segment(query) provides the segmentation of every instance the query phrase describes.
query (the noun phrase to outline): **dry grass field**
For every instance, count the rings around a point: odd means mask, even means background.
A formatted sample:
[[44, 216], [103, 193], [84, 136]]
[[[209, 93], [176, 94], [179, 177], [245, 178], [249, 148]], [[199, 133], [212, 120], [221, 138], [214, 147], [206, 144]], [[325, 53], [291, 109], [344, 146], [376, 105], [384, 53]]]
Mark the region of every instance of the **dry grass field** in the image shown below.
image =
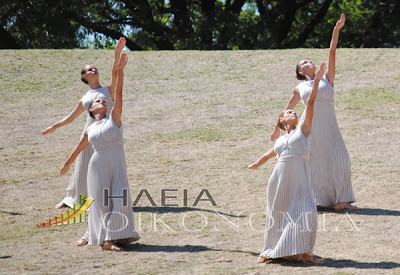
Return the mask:
[[[269, 137], [280, 110], [284, 108], [298, 82], [294, 76], [294, 66], [300, 59], [311, 59], [317, 64], [327, 60], [328, 50], [297, 49], [265, 51], [199, 51], [130, 52], [125, 77], [123, 122], [125, 146], [131, 195], [134, 201], [141, 190], [146, 190], [155, 202], [155, 206], [143, 195], [133, 207], [137, 230], [142, 238], [122, 252], [101, 251], [100, 247], [76, 247], [75, 243], [87, 229], [86, 223], [40, 228], [35, 226], [65, 211], [53, 208], [64, 196], [71, 172], [59, 177], [59, 170], [77, 143], [85, 122], [83, 115], [68, 125], [47, 136], [40, 135], [42, 130], [69, 114], [88, 88], [79, 80], [80, 69], [86, 64], [95, 64], [99, 70], [101, 84], [106, 85], [110, 81], [113, 51], [87, 50], [42, 50], [0, 51], [0, 274], [9, 274], [229, 274], [400, 274], [400, 144], [399, 140], [400, 130], [400, 49], [338, 49], [335, 86], [337, 119], [351, 157], [353, 187], [360, 210], [349, 212], [318, 212], [319, 227], [314, 253], [326, 260], [322, 265], [280, 262], [259, 265], [255, 262], [263, 246], [267, 181], [276, 163], [275, 158], [255, 172], [246, 167], [272, 146]], [[213, 199], [216, 206], [203, 193], [202, 200], [194, 203], [204, 188]], [[295, 110], [301, 113], [304, 107], [299, 103]], [[161, 200], [164, 191], [168, 198]]]

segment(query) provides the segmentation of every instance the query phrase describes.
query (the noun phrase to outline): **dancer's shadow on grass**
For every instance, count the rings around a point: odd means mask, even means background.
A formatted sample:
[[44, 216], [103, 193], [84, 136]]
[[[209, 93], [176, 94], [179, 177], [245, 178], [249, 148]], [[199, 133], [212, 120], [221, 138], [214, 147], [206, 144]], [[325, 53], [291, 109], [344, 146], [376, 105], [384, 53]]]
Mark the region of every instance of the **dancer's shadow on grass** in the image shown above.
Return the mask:
[[350, 210], [346, 209], [342, 210], [336, 210], [328, 208], [318, 208], [318, 212], [323, 213], [328, 213], [345, 214], [373, 216], [400, 216], [400, 211], [387, 209], [369, 208], [361, 208], [357, 210]]
[[156, 206], [146, 207], [139, 207], [133, 206], [132, 209], [134, 213], [144, 212], [155, 213], [181, 213], [195, 211], [199, 211], [222, 215], [231, 217], [240, 218], [246, 217], [246, 215], [237, 215], [225, 213], [218, 211], [208, 209], [204, 209], [191, 207], [160, 207]]
[[339, 259], [323, 258], [324, 262], [321, 264], [306, 263], [298, 262], [294, 262], [282, 260], [276, 260], [272, 261], [267, 264], [279, 264], [283, 266], [302, 267], [309, 267], [313, 266], [328, 267], [339, 269], [347, 268], [364, 269], [366, 270], [371, 269], [389, 269], [400, 268], [400, 263], [394, 262], [389, 261], [389, 262], [384, 261], [380, 262], [362, 262], [346, 259]]
[[204, 252], [215, 251], [220, 252], [222, 251], [236, 253], [244, 253], [249, 254], [253, 256], [257, 256], [258, 254], [253, 252], [238, 250], [216, 249], [201, 245], [185, 245], [181, 246], [177, 245], [155, 245], [135, 243], [136, 244], [131, 244], [123, 247], [124, 251], [148, 252], [167, 252], [171, 253], [176, 252], [182, 252], [191, 253]]
[[400, 263], [398, 262], [387, 261], [375, 262], [362, 262], [346, 259], [337, 259], [325, 258], [325, 262], [321, 265], [328, 267], [339, 268], [346, 268], [367, 269], [387, 269], [400, 268]]
[[21, 213], [16, 212], [2, 211], [1, 209], [0, 213], [2, 213], [16, 216], [19, 215], [24, 215]]

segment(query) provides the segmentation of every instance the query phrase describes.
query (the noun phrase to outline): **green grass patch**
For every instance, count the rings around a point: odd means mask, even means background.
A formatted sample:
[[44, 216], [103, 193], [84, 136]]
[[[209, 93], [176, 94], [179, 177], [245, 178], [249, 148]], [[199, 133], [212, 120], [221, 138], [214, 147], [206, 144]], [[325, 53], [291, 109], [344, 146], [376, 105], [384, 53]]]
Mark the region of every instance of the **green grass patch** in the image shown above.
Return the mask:
[[[343, 109], [348, 110], [352, 113], [359, 115], [366, 118], [373, 118], [375, 117], [383, 119], [390, 119], [399, 116], [398, 108], [400, 104], [400, 96], [399, 91], [392, 89], [375, 88], [377, 89], [365, 90], [367, 89], [357, 89], [351, 90], [345, 95], [337, 97], [337, 102], [339, 106], [341, 105]], [[398, 111], [391, 112], [387, 110], [393, 109]]]

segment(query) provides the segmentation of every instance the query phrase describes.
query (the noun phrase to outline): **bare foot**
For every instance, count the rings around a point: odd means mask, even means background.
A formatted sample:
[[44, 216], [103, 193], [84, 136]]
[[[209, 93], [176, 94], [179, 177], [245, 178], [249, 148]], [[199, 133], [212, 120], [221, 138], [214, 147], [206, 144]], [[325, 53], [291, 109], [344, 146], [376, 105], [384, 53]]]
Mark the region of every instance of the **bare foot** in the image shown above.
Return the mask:
[[83, 239], [79, 239], [81, 240], [76, 241], [76, 246], [84, 246], [88, 244], [89, 243], [85, 240]]
[[289, 261], [290, 261], [311, 262], [316, 264], [320, 264], [323, 263], [323, 260], [320, 258], [316, 256], [312, 256], [306, 253], [302, 253], [304, 254], [298, 254], [285, 257], [282, 258]]
[[357, 207], [350, 204], [352, 203], [346, 202], [340, 202], [342, 203], [338, 203], [334, 206], [335, 210], [341, 210], [345, 209], [354, 210], [360, 209]]
[[136, 241], [140, 239], [138, 238], [130, 237], [132, 238], [120, 239], [113, 241], [117, 244], [126, 245]]
[[294, 255], [282, 257], [282, 259], [284, 259], [290, 261], [303, 261], [303, 254], [296, 254]]
[[56, 209], [60, 209], [65, 207], [69, 207], [69, 206], [62, 202], [58, 203], [55, 207]]
[[111, 241], [105, 241], [103, 245], [102, 244], [102, 249], [105, 250], [117, 251], [121, 251], [124, 250], [120, 247], [119, 247]]
[[264, 263], [269, 260], [268, 258], [261, 256], [259, 256], [257, 260], [257, 263]]
[[317, 264], [321, 264], [325, 261], [319, 257], [315, 256], [307, 255], [309, 254], [304, 253], [302, 256], [302, 261], [305, 262], [311, 262]]

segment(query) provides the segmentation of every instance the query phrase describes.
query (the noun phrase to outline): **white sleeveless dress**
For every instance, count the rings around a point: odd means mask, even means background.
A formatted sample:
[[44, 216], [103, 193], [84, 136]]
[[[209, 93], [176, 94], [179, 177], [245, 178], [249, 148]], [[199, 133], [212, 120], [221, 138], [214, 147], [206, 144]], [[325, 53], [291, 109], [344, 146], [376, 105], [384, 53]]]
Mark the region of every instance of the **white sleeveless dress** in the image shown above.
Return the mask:
[[[350, 158], [337, 123], [334, 107], [334, 90], [324, 75], [319, 84], [318, 93], [314, 105], [314, 110], [311, 135], [312, 136], [311, 145], [310, 161], [311, 177], [311, 184], [316, 204], [320, 206], [331, 206], [341, 202], [354, 202], [355, 200], [351, 180], [351, 175]], [[305, 105], [312, 89], [313, 81], [305, 81], [299, 85], [300, 97]], [[304, 119], [304, 112], [301, 118]]]
[[299, 127], [289, 134], [280, 137], [275, 143], [274, 150], [277, 154], [278, 162], [268, 182], [267, 205], [267, 213], [266, 226], [264, 238], [264, 248], [260, 256], [271, 259], [306, 253], [312, 255], [314, 245], [316, 240], [317, 224], [317, 211], [315, 203], [312, 197], [309, 174], [308, 163], [310, 148], [310, 136], [306, 138]]
[[[88, 138], [94, 149], [94, 152], [88, 167], [88, 196], [95, 198], [89, 209], [88, 231], [83, 238], [91, 245], [101, 245], [106, 241], [114, 241], [122, 239], [129, 239], [133, 241], [140, 238], [135, 230], [134, 223], [132, 205], [129, 188], [123, 142], [122, 127], [117, 126], [111, 116], [107, 116], [106, 118], [94, 123], [87, 128]], [[104, 192], [108, 192], [107, 196]]]
[[[80, 195], [83, 194], [87, 195], [87, 171], [89, 162], [93, 152], [92, 146], [87, 146], [78, 156], [75, 162], [74, 170], [70, 178], [69, 186], [67, 188], [67, 194], [62, 202], [72, 208], [74, 203], [80, 203]], [[107, 108], [109, 114], [113, 106], [113, 101], [109, 93], [108, 87], [106, 86], [97, 89], [88, 91], [82, 98], [83, 107], [87, 110], [92, 101], [96, 98], [100, 98], [105, 100]], [[85, 126], [83, 130], [82, 137], [88, 126], [92, 124], [95, 120], [87, 113], [87, 121]]]

